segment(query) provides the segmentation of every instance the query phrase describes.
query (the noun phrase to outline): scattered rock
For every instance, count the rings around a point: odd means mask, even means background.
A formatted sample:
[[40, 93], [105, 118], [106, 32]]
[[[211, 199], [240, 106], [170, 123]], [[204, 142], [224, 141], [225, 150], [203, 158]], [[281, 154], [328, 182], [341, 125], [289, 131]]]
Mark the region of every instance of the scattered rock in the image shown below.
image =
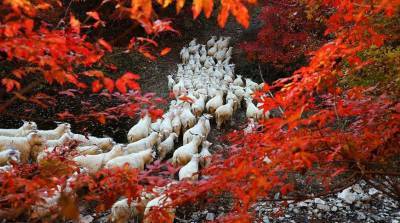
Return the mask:
[[215, 214], [210, 212], [208, 212], [206, 216], [206, 220], [209, 221], [214, 221], [215, 217]]
[[263, 219], [263, 223], [270, 223], [268, 216], [264, 216]]
[[361, 212], [357, 212], [357, 220], [365, 220], [366, 219], [366, 215], [365, 214]]
[[315, 198], [314, 201], [316, 204], [324, 204], [327, 203], [323, 200], [319, 198]]
[[370, 188], [368, 191], [368, 194], [372, 196], [378, 193], [379, 191], [378, 190], [374, 188]]
[[356, 200], [356, 194], [351, 192], [351, 188], [348, 188], [342, 191], [342, 192], [338, 194], [338, 198], [339, 198], [345, 201], [346, 203], [351, 204]]
[[324, 211], [329, 211], [330, 209], [330, 207], [328, 205], [324, 204], [317, 204], [317, 208]]

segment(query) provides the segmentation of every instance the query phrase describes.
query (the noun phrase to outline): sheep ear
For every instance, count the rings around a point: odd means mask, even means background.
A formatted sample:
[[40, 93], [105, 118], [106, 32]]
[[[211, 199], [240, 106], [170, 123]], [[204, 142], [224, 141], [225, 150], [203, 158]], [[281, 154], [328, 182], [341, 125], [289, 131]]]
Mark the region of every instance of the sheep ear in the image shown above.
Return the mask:
[[25, 120], [21, 120], [23, 121], [23, 124], [25, 124], [29, 122]]

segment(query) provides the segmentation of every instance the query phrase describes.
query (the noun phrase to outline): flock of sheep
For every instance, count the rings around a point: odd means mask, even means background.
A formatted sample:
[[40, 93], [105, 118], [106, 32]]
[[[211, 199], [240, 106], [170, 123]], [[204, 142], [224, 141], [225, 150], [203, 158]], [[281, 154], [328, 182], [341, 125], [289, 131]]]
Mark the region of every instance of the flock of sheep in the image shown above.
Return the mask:
[[[117, 144], [110, 138], [100, 138], [72, 133], [70, 123], [61, 123], [54, 130], [38, 130], [36, 123], [24, 121], [23, 126], [18, 129], [0, 129], [0, 171], [7, 171], [11, 169], [10, 160], [25, 163], [30, 162], [39, 162], [57, 148], [71, 142], [79, 143], [76, 149], [78, 155], [71, 158], [85, 171], [90, 174], [94, 173], [103, 168], [121, 167], [126, 164], [133, 168], [143, 169], [157, 158], [162, 160], [167, 159], [176, 166], [180, 166], [179, 175], [179, 180], [197, 180], [199, 168], [207, 167], [211, 161], [211, 154], [208, 150], [212, 144], [207, 138], [211, 130], [210, 120], [214, 119], [218, 129], [222, 126], [230, 123], [234, 114], [242, 105], [243, 100], [246, 107], [246, 117], [253, 122], [263, 118], [268, 118], [269, 112], [265, 112], [253, 103], [251, 95], [255, 91], [262, 88], [262, 84], [258, 84], [246, 78], [243, 82], [241, 75], [234, 76], [234, 64], [230, 64], [232, 49], [229, 45], [230, 37], [222, 37], [218, 39], [214, 36], [204, 45], [197, 44], [196, 39], [190, 42], [188, 46], [183, 48], [180, 53], [182, 61], [174, 75], [168, 75], [168, 87], [173, 93], [176, 99], [170, 102], [169, 109], [161, 118], [153, 122], [147, 113], [129, 131], [127, 137], [129, 144]], [[115, 222], [126, 222], [135, 216], [142, 216], [148, 212], [151, 207], [165, 205], [170, 199], [162, 193], [167, 188], [156, 188], [153, 193], [143, 194], [142, 199], [135, 201], [128, 205], [128, 199], [122, 199], [114, 204], [111, 211], [111, 220]], [[45, 199], [48, 207], [52, 207], [57, 201], [60, 194], [56, 194]], [[46, 208], [36, 208], [36, 211], [46, 214]], [[175, 148], [181, 137], [183, 146]], [[173, 220], [174, 210], [168, 210]], [[46, 204], [40, 204], [41, 207], [46, 207]], [[139, 212], [144, 209], [144, 213]]]

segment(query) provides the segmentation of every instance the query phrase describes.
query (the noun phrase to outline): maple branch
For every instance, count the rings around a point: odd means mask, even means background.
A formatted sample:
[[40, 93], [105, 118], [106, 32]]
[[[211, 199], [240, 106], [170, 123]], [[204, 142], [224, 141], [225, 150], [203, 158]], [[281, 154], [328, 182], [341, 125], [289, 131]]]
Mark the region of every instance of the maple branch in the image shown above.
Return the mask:
[[[258, 64], [259, 74], [264, 84], [265, 83], [266, 83], [263, 77], [263, 76], [259, 62]], [[275, 101], [274, 96], [270, 90], [267, 91], [267, 92], [271, 98]], [[283, 109], [280, 105], [278, 106], [279, 110], [284, 117], [284, 111]]]

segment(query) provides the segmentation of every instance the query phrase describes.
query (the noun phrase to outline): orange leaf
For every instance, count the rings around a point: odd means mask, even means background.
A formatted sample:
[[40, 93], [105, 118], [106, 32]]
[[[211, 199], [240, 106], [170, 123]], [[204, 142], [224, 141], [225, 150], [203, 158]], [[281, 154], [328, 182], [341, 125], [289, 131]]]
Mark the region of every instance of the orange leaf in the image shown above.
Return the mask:
[[106, 77], [106, 78], [103, 79], [103, 81], [105, 88], [107, 88], [110, 93], [113, 92], [114, 88], [114, 81], [111, 79]]
[[155, 120], [162, 117], [163, 113], [163, 110], [161, 109], [150, 109], [149, 112], [150, 115], [153, 120]]
[[180, 99], [179, 100], [191, 103], [193, 103], [193, 102], [192, 98], [191, 98], [187, 96], [182, 96], [178, 98]]
[[101, 20], [99, 14], [95, 11], [90, 11], [85, 13], [87, 14], [87, 15], [98, 21], [100, 21]]
[[112, 48], [110, 44], [103, 39], [102, 38], [98, 40], [98, 43], [104, 47], [107, 51], [112, 52]]
[[203, 7], [204, 13], [207, 19], [208, 18], [212, 15], [211, 14], [213, 9], [213, 2], [215, 1], [211, 0], [203, 0]]
[[223, 28], [225, 25], [227, 21], [228, 15], [229, 17], [229, 12], [228, 8], [224, 7], [223, 7], [220, 12], [218, 16], [218, 25]]
[[124, 94], [127, 92], [127, 88], [124, 81], [123, 82], [123, 78], [122, 80], [121, 78], [117, 80], [115, 86], [116, 84], [116, 86], [118, 90], [119, 91]]
[[106, 119], [104, 115], [102, 113], [101, 115], [97, 117], [97, 119], [101, 124], [105, 124], [106, 123]]
[[99, 80], [94, 80], [96, 81], [92, 82], [92, 89], [93, 93], [97, 93], [98, 92], [102, 89], [103, 85]]
[[167, 47], [169, 48], [164, 48], [160, 53], [161, 56], [163, 56], [167, 54], [171, 51], [171, 48]]
[[185, 0], [177, 0], [176, 5], [176, 11], [178, 15], [179, 13], [183, 7], [185, 3]]
[[84, 75], [92, 77], [103, 77], [104, 75], [102, 71], [96, 70], [89, 70], [91, 71], [86, 71], [85, 70]]
[[139, 80], [140, 78], [141, 77], [137, 74], [132, 73], [130, 72], [126, 72], [122, 77], [125, 79], [130, 79]]
[[71, 13], [70, 20], [70, 24], [73, 31], [77, 33], [80, 33], [80, 24], [79, 20], [77, 20]]
[[18, 91], [21, 87], [21, 86], [19, 82], [15, 80], [7, 78], [3, 78], [1, 82], [2, 82], [2, 84], [6, 87], [6, 91], [9, 92], [11, 92], [15, 87]]
[[193, 19], [196, 19], [200, 14], [203, 7], [202, 4], [203, 6], [203, 0], [193, 0], [192, 7], [193, 15]]

